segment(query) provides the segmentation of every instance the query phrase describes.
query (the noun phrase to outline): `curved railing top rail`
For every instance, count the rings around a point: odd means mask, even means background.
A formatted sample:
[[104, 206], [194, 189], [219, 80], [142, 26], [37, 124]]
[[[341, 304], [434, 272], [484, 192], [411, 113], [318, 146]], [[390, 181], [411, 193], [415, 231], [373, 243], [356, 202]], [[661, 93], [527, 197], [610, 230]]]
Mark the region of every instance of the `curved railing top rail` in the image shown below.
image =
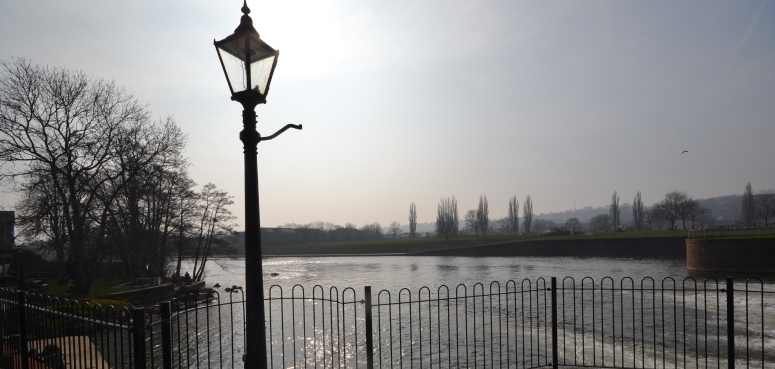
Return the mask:
[[775, 227], [766, 227], [762, 228], [727, 228], [705, 229], [700, 229], [688, 230], [688, 238], [691, 239], [720, 238], [755, 237], [760, 237], [775, 236]]

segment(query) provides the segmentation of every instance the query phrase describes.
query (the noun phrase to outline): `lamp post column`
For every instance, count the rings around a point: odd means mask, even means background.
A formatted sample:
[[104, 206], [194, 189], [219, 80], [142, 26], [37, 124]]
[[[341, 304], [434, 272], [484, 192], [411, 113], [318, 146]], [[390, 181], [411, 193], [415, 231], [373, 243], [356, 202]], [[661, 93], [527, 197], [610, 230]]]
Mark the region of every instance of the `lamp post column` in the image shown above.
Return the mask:
[[255, 103], [249, 102], [242, 102], [244, 107], [243, 114], [243, 129], [240, 133], [240, 139], [244, 145], [245, 201], [245, 268], [246, 328], [245, 367], [250, 369], [267, 368], [266, 342], [264, 308], [262, 257], [260, 226], [259, 201], [257, 166], [257, 145], [261, 138], [256, 129]]

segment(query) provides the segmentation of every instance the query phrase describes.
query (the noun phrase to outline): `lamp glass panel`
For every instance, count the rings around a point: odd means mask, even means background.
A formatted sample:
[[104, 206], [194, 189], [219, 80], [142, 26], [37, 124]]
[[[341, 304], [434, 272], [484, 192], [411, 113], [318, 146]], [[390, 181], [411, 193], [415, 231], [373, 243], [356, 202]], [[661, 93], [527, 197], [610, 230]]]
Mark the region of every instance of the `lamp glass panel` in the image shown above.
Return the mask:
[[244, 39], [239, 39], [219, 46], [218, 45], [217, 49], [225, 70], [232, 93], [235, 93], [243, 91], [247, 89], [247, 84], [246, 71], [244, 59], [235, 55], [239, 49], [237, 46], [239, 41], [244, 43]]
[[251, 62], [250, 66], [251, 72], [251, 84], [250, 88], [259, 92], [260, 94], [265, 95], [267, 91], [270, 76], [272, 72], [272, 68], [276, 57], [276, 52], [267, 45], [254, 42], [251, 39], [250, 43], [251, 51]]
[[267, 89], [270, 75], [271, 75], [272, 66], [275, 58], [274, 56], [252, 63], [250, 67], [251, 69], [251, 81], [252, 85], [251, 88], [257, 91], [263, 95], [266, 94]]

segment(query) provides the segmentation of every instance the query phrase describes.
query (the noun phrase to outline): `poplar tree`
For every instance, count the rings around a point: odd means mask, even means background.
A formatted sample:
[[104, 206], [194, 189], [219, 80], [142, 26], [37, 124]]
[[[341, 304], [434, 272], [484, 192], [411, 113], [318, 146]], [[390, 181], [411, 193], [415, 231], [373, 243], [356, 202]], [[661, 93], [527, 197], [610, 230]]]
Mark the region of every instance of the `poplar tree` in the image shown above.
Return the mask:
[[749, 226], [753, 224], [755, 215], [755, 202], [751, 184], [752, 183], [748, 182], [745, 188], [742, 198], [741, 220], [745, 226]]
[[642, 230], [644, 222], [644, 210], [643, 203], [640, 190], [638, 190], [634, 198], [632, 207], [633, 221], [634, 225], [637, 230]]
[[412, 202], [410, 206], [409, 213], [409, 222], [410, 238], [415, 238], [416, 236], [416, 226], [417, 222], [416, 207], [414, 203]]
[[480, 195], [478, 207], [476, 213], [476, 218], [478, 223], [478, 227], [481, 231], [482, 235], [488, 235], [489, 219], [488, 201], [486, 195]]
[[617, 191], [614, 191], [609, 209], [609, 215], [612, 226], [614, 230], [618, 230], [620, 223], [620, 219], [619, 196], [617, 195]]
[[532, 224], [533, 212], [533, 206], [531, 197], [528, 194], [523, 204], [523, 215], [524, 219], [525, 233], [530, 233]]
[[517, 235], [519, 230], [519, 206], [516, 195], [509, 200], [508, 215], [509, 233]]

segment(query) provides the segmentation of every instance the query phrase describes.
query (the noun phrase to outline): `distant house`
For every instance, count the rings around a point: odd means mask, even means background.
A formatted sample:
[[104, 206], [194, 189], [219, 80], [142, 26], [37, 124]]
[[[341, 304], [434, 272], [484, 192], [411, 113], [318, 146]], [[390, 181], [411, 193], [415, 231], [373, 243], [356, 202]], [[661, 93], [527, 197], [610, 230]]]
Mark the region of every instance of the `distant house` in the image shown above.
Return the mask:
[[15, 234], [15, 211], [0, 211], [0, 249], [5, 249], [10, 248], [14, 246]]
[[300, 242], [298, 234], [295, 229], [289, 228], [261, 228], [261, 242], [263, 246], [281, 246], [295, 244]]
[[360, 240], [364, 238], [363, 232], [357, 229], [353, 228], [338, 228], [334, 230], [329, 232], [329, 241], [351, 241]]

